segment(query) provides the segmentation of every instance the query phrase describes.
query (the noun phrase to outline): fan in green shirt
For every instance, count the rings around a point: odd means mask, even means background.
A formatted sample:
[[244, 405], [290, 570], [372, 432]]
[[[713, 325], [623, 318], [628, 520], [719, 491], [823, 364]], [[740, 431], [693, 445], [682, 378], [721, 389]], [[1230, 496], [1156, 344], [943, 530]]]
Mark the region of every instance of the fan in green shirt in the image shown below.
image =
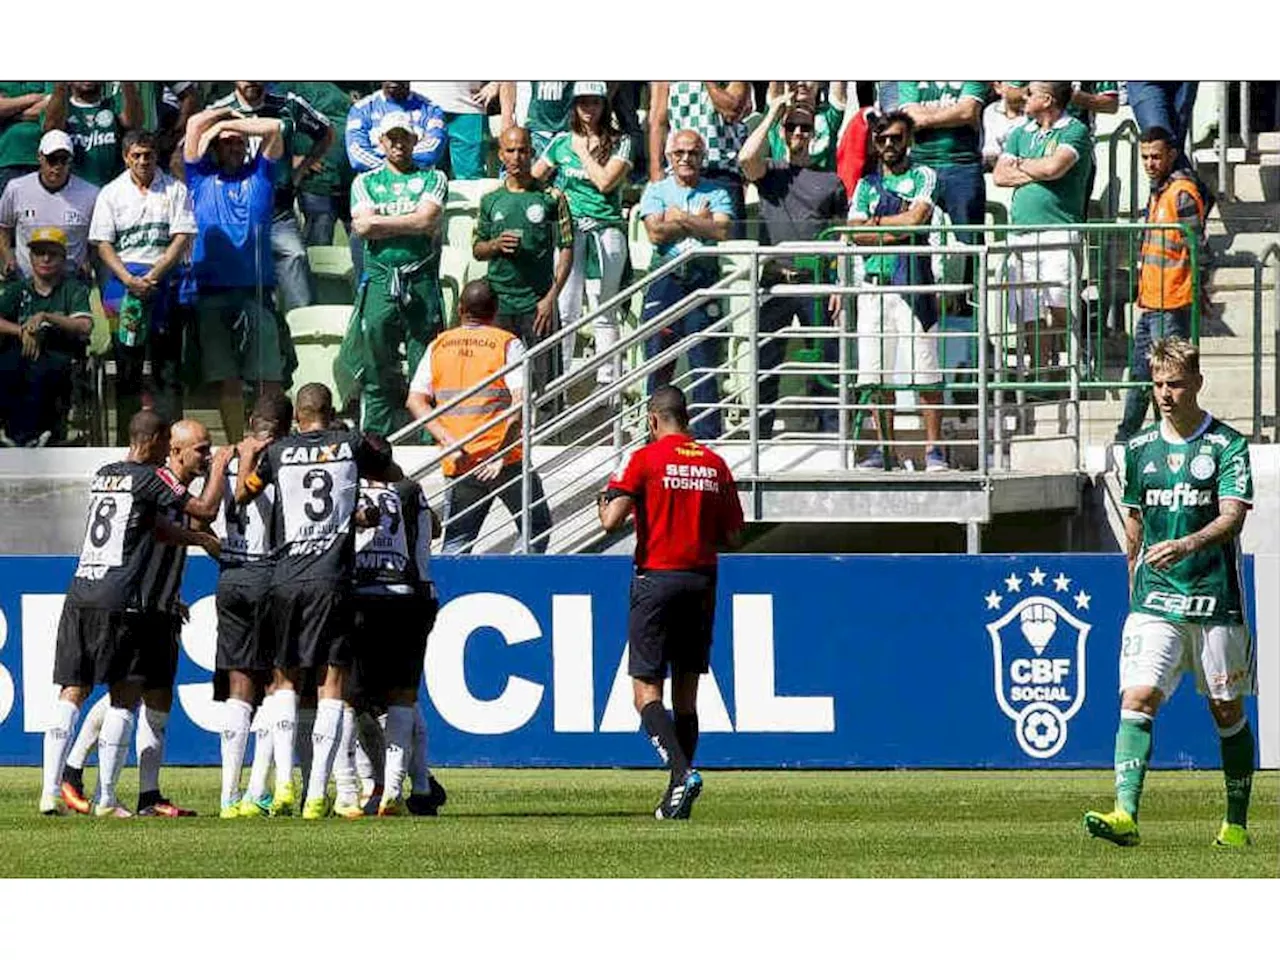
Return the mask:
[[[916, 124], [915, 144], [912, 150], [912, 162], [930, 166], [935, 169], [958, 165], [981, 163], [980, 117], [987, 95], [988, 83], [973, 81], [900, 81], [898, 85], [899, 107], [911, 115]], [[910, 109], [911, 105], [918, 105], [924, 109]]]
[[42, 132], [40, 114], [47, 104], [52, 85], [45, 82], [0, 82], [0, 190], [11, 177], [37, 169], [37, 148]]
[[362, 385], [362, 427], [387, 435], [409, 420], [404, 406], [409, 385], [398, 354], [404, 343], [410, 371], [416, 369], [430, 342], [443, 324], [438, 275], [441, 226], [448, 187], [446, 177], [436, 169], [420, 170], [414, 165], [413, 150], [418, 138], [411, 118], [401, 111], [385, 114], [376, 130], [387, 160], [383, 167], [357, 176], [351, 190], [352, 228], [366, 244], [365, 269], [337, 365], [343, 368], [342, 382]]
[[[793, 106], [807, 106], [814, 112], [814, 127], [809, 152], [810, 168], [819, 171], [834, 171], [836, 167], [836, 152], [845, 109], [846, 82], [832, 82], [828, 100], [819, 102], [820, 81], [798, 81], [784, 82], [770, 81], [768, 99], [771, 104], [785, 92], [794, 92]], [[786, 163], [790, 158], [790, 151], [785, 134], [778, 126], [768, 132], [769, 158]]]
[[[567, 196], [557, 189], [542, 184], [531, 175], [532, 143], [529, 131], [516, 126], [504, 131], [499, 141], [499, 156], [507, 175], [502, 185], [482, 198], [473, 236], [472, 254], [477, 260], [489, 262], [487, 279], [499, 302], [498, 317], [501, 325], [520, 336], [528, 349], [555, 330], [557, 297], [567, 281], [572, 267], [574, 226]], [[559, 350], [549, 350], [534, 358], [532, 391], [537, 394], [553, 374]]]
[[130, 81], [121, 82], [113, 96], [102, 81], [88, 82], [58, 82], [54, 84], [43, 124], [44, 131], [62, 129], [68, 133], [74, 145], [73, 169], [76, 175], [97, 186], [103, 186], [124, 171], [121, 141], [124, 133], [142, 125], [144, 111], [138, 83]]

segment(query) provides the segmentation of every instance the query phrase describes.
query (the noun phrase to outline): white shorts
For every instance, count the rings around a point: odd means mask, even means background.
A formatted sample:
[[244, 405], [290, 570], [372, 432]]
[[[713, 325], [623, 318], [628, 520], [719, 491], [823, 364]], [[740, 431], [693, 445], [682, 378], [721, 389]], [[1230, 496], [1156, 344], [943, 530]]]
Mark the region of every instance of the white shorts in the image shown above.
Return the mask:
[[912, 385], [929, 385], [941, 382], [938, 355], [938, 339], [933, 333], [922, 330], [907, 300], [902, 295], [890, 294], [881, 295], [861, 294], [857, 296], [857, 384]]
[[1025, 323], [1037, 320], [1045, 307], [1060, 308], [1066, 307], [1073, 269], [1081, 288], [1075, 249], [1040, 249], [1039, 244], [1077, 244], [1079, 238], [1075, 232], [1066, 230], [1029, 234], [1014, 234], [1007, 239], [1010, 246], [1018, 249], [1010, 254], [1008, 280], [1013, 283], [1035, 283], [1049, 286], [1017, 287], [1010, 291], [1011, 311], [1019, 321]]
[[1150, 614], [1130, 612], [1123, 626], [1120, 659], [1120, 689], [1147, 686], [1160, 688], [1165, 699], [1172, 696], [1184, 671], [1194, 672], [1198, 692], [1216, 701], [1234, 700], [1255, 693], [1256, 664], [1254, 644], [1248, 627], [1242, 624], [1193, 624], [1167, 620]]

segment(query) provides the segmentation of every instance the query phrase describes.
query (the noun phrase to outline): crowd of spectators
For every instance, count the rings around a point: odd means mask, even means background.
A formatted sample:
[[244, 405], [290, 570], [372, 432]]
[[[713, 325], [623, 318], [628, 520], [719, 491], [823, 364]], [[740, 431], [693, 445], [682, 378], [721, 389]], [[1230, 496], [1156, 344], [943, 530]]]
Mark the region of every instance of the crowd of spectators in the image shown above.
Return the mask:
[[[756, 185], [762, 243], [815, 239], [825, 228], [850, 222], [885, 227], [927, 224], [938, 207], [960, 228], [983, 223], [988, 182], [1013, 189], [1012, 224], [1072, 224], [1085, 218], [1093, 176], [1092, 116], [1118, 110], [1123, 85], [1112, 82], [649, 82], [560, 81], [135, 83], [125, 82], [0, 82], [0, 442], [18, 446], [61, 442], [89, 334], [87, 291], [96, 289], [111, 336], [118, 424], [142, 406], [178, 419], [192, 387], [213, 389], [228, 438], [241, 436], [247, 399], [288, 388], [295, 363], [287, 316], [317, 299], [306, 248], [332, 245], [340, 222], [350, 239], [355, 308], [339, 365], [347, 385], [365, 396], [365, 425], [389, 431], [405, 422], [406, 374], [447, 323], [439, 280], [449, 182], [502, 177], [480, 202], [465, 257], [486, 262], [497, 304], [496, 320], [529, 347], [583, 313], [588, 286], [597, 303], [609, 299], [631, 276], [626, 212], [637, 204], [655, 268], [686, 249], [745, 235], [747, 184]], [[861, 384], [887, 388], [902, 365], [916, 381], [931, 372], [928, 342], [936, 297], [873, 297], [858, 306], [860, 336]], [[1140, 125], [1168, 128], [1181, 170], [1196, 84], [1129, 82], [1128, 96]], [[1047, 327], [1039, 341], [1049, 364], [1062, 319], [1067, 252], [1035, 248], [1018, 259], [1022, 275], [1058, 284], [1022, 309]], [[776, 400], [784, 340], [767, 336], [812, 311], [812, 302], [779, 297], [761, 313], [761, 402]], [[713, 260], [696, 260], [650, 286], [641, 319], [649, 319], [716, 278]], [[691, 385], [693, 429], [702, 438], [722, 435], [719, 378], [707, 373]], [[859, 269], [868, 282], [922, 281], [928, 258], [865, 255]], [[712, 299], [645, 344], [647, 359], [716, 320], [721, 306]], [[791, 257], [767, 263], [761, 285], [818, 279], [814, 265]], [[571, 341], [562, 355], [541, 354], [530, 387], [535, 392], [573, 359]], [[618, 342], [619, 313], [598, 317], [592, 331], [597, 352]], [[717, 367], [724, 342], [705, 338], [690, 353], [693, 368]], [[946, 468], [929, 415], [929, 468]], [[598, 367], [597, 382], [608, 384], [621, 370], [622, 355]], [[671, 380], [674, 362], [653, 371], [648, 390]], [[758, 426], [767, 439], [775, 418], [766, 411]], [[834, 360], [834, 341], [825, 340], [819, 352]]]

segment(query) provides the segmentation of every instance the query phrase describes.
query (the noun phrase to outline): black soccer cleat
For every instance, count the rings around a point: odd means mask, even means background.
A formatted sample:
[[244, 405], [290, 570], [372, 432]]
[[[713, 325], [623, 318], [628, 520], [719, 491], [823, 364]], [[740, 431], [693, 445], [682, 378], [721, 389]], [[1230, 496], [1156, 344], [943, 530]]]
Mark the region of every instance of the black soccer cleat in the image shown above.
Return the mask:
[[655, 811], [655, 818], [659, 820], [676, 820], [689, 819], [694, 802], [700, 794], [703, 784], [700, 774], [695, 770], [689, 770], [683, 779], [670, 785], [662, 802]]
[[447, 801], [447, 791], [433, 775], [429, 780], [429, 791], [425, 794], [416, 793], [410, 795], [406, 800], [406, 807], [412, 816], [437, 816], [439, 810]]

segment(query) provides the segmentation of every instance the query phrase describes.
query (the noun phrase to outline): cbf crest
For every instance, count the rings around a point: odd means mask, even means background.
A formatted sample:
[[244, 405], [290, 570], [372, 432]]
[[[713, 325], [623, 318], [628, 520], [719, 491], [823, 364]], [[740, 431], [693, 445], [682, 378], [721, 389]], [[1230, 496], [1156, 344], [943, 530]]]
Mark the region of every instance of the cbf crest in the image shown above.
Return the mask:
[[999, 617], [985, 625], [992, 644], [996, 700], [1002, 712], [1014, 722], [1014, 735], [1021, 749], [1031, 758], [1048, 759], [1060, 752], [1067, 742], [1069, 722], [1083, 705], [1086, 689], [1086, 643], [1091, 626], [1079, 616], [1089, 610], [1091, 596], [1077, 585], [1074, 595], [1072, 579], [1061, 573], [1051, 580], [1038, 566], [1021, 577], [1013, 570], [1002, 582], [1003, 590], [992, 589], [985, 597], [987, 612], [1003, 611]]

